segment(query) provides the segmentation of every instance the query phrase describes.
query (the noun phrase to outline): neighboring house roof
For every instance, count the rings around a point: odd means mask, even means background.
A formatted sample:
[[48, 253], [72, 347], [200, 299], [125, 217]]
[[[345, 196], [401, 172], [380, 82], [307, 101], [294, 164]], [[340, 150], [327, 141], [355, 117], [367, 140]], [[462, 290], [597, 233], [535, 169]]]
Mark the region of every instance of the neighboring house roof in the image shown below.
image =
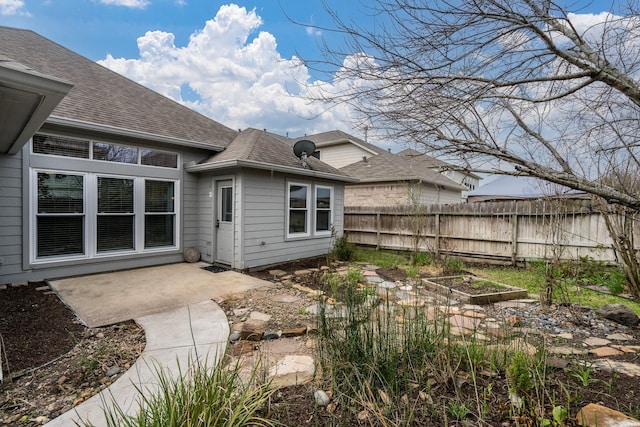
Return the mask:
[[45, 125], [80, 128], [89, 130], [181, 145], [213, 149], [224, 147], [233, 140], [237, 132], [168, 98], [126, 78], [68, 49], [29, 30], [11, 28], [0, 26], [0, 55], [4, 55], [36, 72], [71, 82], [74, 86], [55, 108]]
[[535, 199], [544, 198], [565, 197], [576, 198], [583, 197], [586, 193], [540, 179], [534, 177], [505, 175], [501, 176], [490, 182], [468, 193], [468, 201], [473, 202], [503, 200]]
[[224, 151], [212, 154], [209, 158], [199, 163], [187, 166], [188, 171], [194, 172], [244, 166], [261, 169], [274, 170], [301, 175], [321, 177], [329, 179], [347, 182], [356, 182], [357, 180], [343, 172], [311, 156], [307, 158], [307, 168], [303, 167], [301, 161], [294, 153], [291, 146], [290, 139], [261, 130], [250, 128], [240, 132], [236, 132], [236, 136]]
[[427, 183], [437, 184], [451, 189], [463, 191], [467, 188], [449, 178], [424, 167], [419, 163], [407, 158], [401, 157], [395, 154], [389, 153], [383, 150], [382, 153], [349, 165], [342, 167], [340, 170], [360, 180], [360, 182], [385, 182], [417, 180]]
[[396, 154], [405, 157], [409, 157], [423, 165], [425, 167], [432, 169], [437, 169], [440, 171], [452, 170], [462, 172], [468, 176], [476, 179], [480, 179], [480, 177], [474, 174], [454, 165], [445, 162], [439, 159], [430, 156], [426, 154], [413, 149], [405, 149]]
[[385, 150], [372, 144], [366, 142], [358, 138], [338, 130], [330, 131], [298, 138], [293, 142], [305, 139], [310, 140], [315, 143], [317, 148], [327, 147], [333, 145], [342, 144], [346, 142], [353, 144], [372, 154], [370, 155], [375, 155], [388, 152]]

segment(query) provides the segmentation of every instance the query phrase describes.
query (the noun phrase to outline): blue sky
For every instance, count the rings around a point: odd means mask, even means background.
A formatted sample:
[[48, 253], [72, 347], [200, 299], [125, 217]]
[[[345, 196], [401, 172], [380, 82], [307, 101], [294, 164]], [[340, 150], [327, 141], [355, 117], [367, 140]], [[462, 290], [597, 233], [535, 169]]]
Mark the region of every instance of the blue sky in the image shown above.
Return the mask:
[[[320, 85], [334, 91], [352, 82], [335, 82], [325, 75], [316, 75], [296, 59], [296, 53], [307, 59], [320, 59], [318, 45], [324, 36], [333, 47], [340, 43], [330, 32], [313, 29], [310, 25], [332, 27], [332, 21], [324, 7], [325, 3], [347, 21], [354, 20], [365, 27], [370, 20], [362, 6], [367, 0], [262, 0], [226, 2], [215, 0], [0, 0], [0, 25], [30, 29], [62, 45], [196, 110], [234, 129], [253, 127], [292, 137], [338, 129], [364, 139], [363, 131], [352, 127], [354, 112], [347, 106], [334, 107], [306, 101], [305, 93]], [[591, 2], [585, 12], [597, 12], [611, 6], [603, 2]], [[404, 148], [387, 142], [371, 139], [370, 141], [397, 151]]]

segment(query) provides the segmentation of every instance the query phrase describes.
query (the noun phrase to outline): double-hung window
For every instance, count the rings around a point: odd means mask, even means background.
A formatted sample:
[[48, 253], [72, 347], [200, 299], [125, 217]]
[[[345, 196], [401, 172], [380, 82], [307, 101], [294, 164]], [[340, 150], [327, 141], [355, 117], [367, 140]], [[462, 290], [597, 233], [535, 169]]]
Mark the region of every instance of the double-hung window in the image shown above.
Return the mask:
[[307, 236], [310, 234], [309, 227], [310, 192], [310, 184], [290, 183], [288, 187], [288, 192], [287, 196], [288, 204], [288, 236]]
[[36, 257], [66, 256], [85, 255], [85, 242], [84, 238], [86, 226], [85, 203], [85, 175], [79, 174], [48, 172], [38, 172], [36, 175], [37, 189], [35, 217], [35, 229], [36, 233], [35, 246]]
[[97, 181], [97, 215], [96, 220], [97, 252], [106, 252], [120, 250], [133, 250], [135, 247], [134, 243], [135, 235], [134, 190], [134, 180], [127, 178], [115, 178], [98, 176]]
[[322, 186], [319, 185], [315, 187], [315, 233], [318, 235], [323, 234], [327, 234], [331, 233], [333, 204], [333, 191], [332, 187]]
[[334, 196], [332, 187], [320, 185], [314, 185], [303, 183], [288, 182], [287, 201], [287, 238], [306, 237], [311, 236], [313, 231], [314, 236], [325, 236], [331, 233], [331, 228], [333, 224], [333, 202]]
[[151, 248], [175, 245], [175, 199], [174, 195], [175, 191], [175, 186], [173, 181], [167, 181], [145, 180], [145, 229], [144, 248]]

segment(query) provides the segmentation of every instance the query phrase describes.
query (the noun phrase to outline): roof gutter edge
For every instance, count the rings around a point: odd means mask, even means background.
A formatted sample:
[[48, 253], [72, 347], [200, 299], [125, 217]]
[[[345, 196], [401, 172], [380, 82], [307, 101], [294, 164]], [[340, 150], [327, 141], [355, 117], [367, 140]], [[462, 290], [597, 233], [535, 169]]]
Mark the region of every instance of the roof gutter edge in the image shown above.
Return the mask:
[[259, 162], [251, 160], [227, 160], [227, 161], [196, 164], [189, 164], [185, 165], [185, 169], [189, 172], [195, 173], [233, 167], [247, 167], [257, 169], [281, 172], [327, 179], [345, 182], [356, 183], [360, 181], [357, 178], [306, 169], [301, 169], [293, 167]]
[[73, 127], [91, 131], [107, 133], [128, 137], [132, 137], [156, 141], [159, 142], [186, 147], [204, 149], [219, 152], [224, 150], [223, 146], [216, 145], [198, 141], [194, 141], [155, 134], [112, 126], [99, 124], [79, 120], [69, 119], [55, 116], [51, 116], [46, 120], [45, 124]]

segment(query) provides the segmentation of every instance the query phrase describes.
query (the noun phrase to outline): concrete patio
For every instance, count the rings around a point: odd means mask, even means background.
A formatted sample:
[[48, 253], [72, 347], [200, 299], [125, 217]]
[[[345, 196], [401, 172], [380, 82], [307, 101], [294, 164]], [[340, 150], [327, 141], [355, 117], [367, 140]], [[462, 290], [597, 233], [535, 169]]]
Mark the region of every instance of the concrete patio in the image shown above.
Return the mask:
[[272, 283], [234, 271], [215, 273], [202, 269], [210, 264], [200, 263], [180, 263], [77, 277], [49, 281], [50, 286], [88, 327], [98, 327], [134, 319], [144, 316], [163, 312], [207, 300], [212, 300], [251, 289], [265, 286], [270, 287]]

